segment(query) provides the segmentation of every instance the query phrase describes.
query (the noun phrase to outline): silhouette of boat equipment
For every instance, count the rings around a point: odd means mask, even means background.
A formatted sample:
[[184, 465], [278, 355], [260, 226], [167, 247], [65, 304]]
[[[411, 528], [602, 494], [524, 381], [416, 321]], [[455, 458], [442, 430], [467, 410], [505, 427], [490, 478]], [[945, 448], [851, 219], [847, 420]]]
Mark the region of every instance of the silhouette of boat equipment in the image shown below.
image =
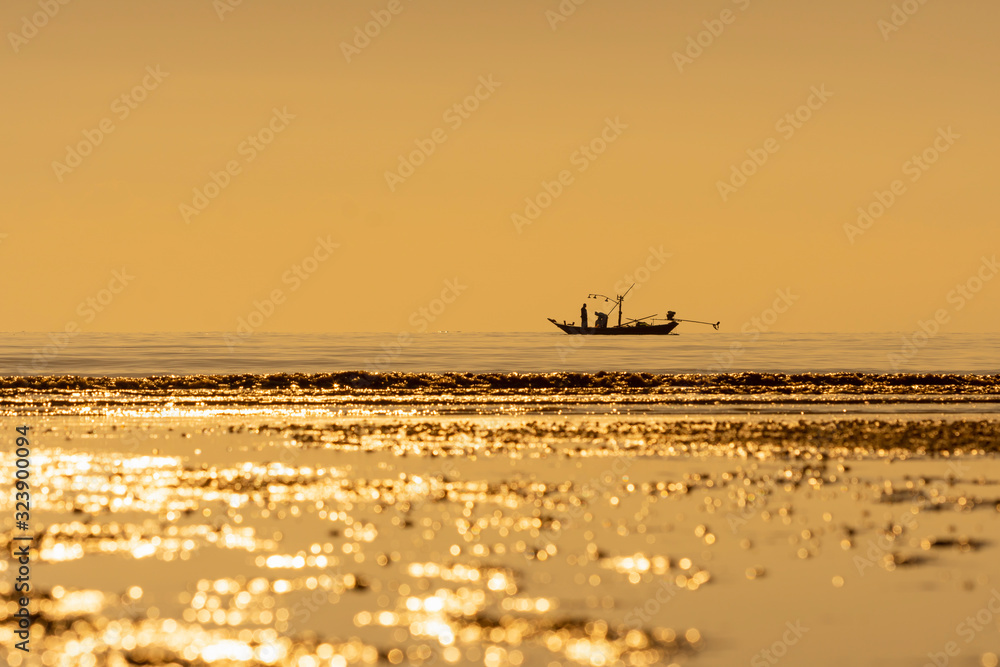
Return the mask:
[[[573, 322], [558, 322], [551, 318], [547, 319], [568, 335], [674, 335], [673, 330], [683, 322], [711, 325], [717, 331], [721, 322], [712, 323], [692, 320], [675, 319], [675, 311], [668, 311], [662, 321], [655, 315], [637, 319], [627, 319], [623, 324], [622, 317], [622, 305], [624, 298], [634, 287], [634, 283], [623, 295], [616, 295], [615, 299], [599, 294], [589, 294], [588, 299], [602, 299], [606, 302], [612, 302], [616, 304], [608, 314], [601, 312], [596, 312], [594, 326], [580, 326]], [[608, 316], [618, 309], [618, 322], [617, 326], [608, 327]]]

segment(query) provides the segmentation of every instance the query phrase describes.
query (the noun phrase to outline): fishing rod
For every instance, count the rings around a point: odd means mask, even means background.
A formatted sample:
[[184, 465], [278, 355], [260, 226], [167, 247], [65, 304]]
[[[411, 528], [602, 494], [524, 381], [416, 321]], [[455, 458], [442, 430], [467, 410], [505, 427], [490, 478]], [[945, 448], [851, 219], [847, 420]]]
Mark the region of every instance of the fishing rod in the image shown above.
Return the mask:
[[628, 319], [627, 324], [631, 324], [633, 323], [640, 322], [653, 318], [657, 317], [656, 313], [655, 315], [648, 316], [643, 318], [633, 319], [632, 318]]
[[713, 326], [714, 330], [719, 330], [720, 322], [713, 323], [709, 322], [690, 320], [671, 318], [678, 322], [685, 322], [698, 323]]
[[[616, 301], [616, 306], [609, 311], [608, 316], [610, 317], [617, 308], [619, 311], [619, 316], [618, 327], [622, 326], [622, 315], [621, 308], [624, 298], [634, 287], [634, 282], [625, 293], [621, 295], [616, 295], [618, 299], [613, 299], [605, 295], [593, 293], [588, 294], [588, 298], [602, 298], [607, 302]], [[678, 319], [672, 317], [673, 311], [668, 311], [667, 319], [678, 322], [686, 322], [703, 324], [711, 326], [718, 331], [722, 321], [714, 323], [694, 320]], [[638, 319], [628, 319], [627, 325], [657, 317], [656, 314]]]

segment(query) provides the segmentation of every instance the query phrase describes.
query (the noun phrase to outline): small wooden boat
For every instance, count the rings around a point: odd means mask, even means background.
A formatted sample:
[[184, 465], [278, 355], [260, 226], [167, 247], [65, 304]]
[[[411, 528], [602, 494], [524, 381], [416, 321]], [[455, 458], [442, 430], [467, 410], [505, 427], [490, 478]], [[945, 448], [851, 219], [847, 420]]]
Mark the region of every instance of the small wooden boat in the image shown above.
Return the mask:
[[663, 324], [648, 324], [644, 322], [639, 322], [617, 326], [600, 328], [600, 327], [589, 327], [585, 329], [577, 325], [560, 323], [551, 318], [547, 319], [567, 334], [576, 335], [676, 335], [671, 333], [680, 323], [679, 319]]
[[[615, 306], [611, 309], [610, 313], [596, 312], [594, 326], [580, 326], [573, 322], [559, 322], [551, 318], [547, 319], [565, 333], [572, 335], [674, 335], [673, 330], [683, 322], [689, 322], [709, 325], [718, 330], [721, 322], [714, 323], [691, 320], [676, 319], [674, 311], [668, 311], [663, 319], [659, 320], [657, 314], [638, 319], [629, 319], [622, 323], [622, 304], [625, 296], [634, 287], [634, 283], [623, 295], [616, 295], [615, 299], [599, 294], [588, 294], [589, 299], [602, 299], [606, 302], [615, 302]], [[618, 310], [618, 326], [608, 326], [608, 316]]]

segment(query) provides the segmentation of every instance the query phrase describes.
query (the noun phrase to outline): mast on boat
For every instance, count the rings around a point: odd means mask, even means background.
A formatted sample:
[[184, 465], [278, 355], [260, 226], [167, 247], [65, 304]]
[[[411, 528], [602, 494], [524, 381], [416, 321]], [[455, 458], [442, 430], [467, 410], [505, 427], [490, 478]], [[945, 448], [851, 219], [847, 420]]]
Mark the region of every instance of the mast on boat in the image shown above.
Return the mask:
[[609, 297], [601, 294], [588, 294], [588, 298], [602, 298], [607, 302], [616, 301], [616, 306], [608, 313], [609, 317], [618, 308], [618, 326], [622, 327], [622, 306], [624, 297], [634, 288], [635, 284], [634, 282], [625, 293], [620, 295], [616, 295], [615, 300]]
[[[613, 298], [603, 294], [591, 293], [587, 295], [587, 299], [602, 299], [606, 302], [614, 302], [615, 306], [608, 313], [598, 312], [595, 326], [591, 327], [567, 323], [564, 319], [562, 324], [549, 317], [550, 322], [568, 334], [623, 335], [668, 335], [682, 322], [688, 322], [712, 326], [717, 331], [720, 326], [720, 321], [715, 323], [695, 320], [676, 319], [674, 311], [667, 311], [666, 320], [663, 324], [657, 323], [658, 314], [640, 318], [627, 319], [623, 325], [623, 305], [624, 299], [632, 290], [637, 283], [633, 283], [623, 294], [617, 294]], [[608, 327], [608, 317], [618, 309], [618, 322], [616, 327]]]

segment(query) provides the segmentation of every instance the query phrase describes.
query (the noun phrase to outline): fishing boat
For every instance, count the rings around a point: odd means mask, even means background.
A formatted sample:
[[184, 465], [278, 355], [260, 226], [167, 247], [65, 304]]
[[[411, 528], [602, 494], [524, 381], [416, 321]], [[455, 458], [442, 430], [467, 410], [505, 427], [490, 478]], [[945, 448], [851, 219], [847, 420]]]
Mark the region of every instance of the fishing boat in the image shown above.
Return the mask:
[[[677, 319], [674, 311], [668, 311], [665, 316], [653, 315], [637, 319], [626, 319], [623, 323], [622, 306], [625, 296], [635, 287], [634, 283], [626, 292], [613, 298], [600, 294], [588, 294], [588, 299], [602, 299], [607, 303], [615, 302], [615, 306], [608, 313], [596, 312], [594, 326], [578, 325], [574, 322], [559, 322], [552, 318], [547, 319], [565, 333], [572, 335], [677, 335], [672, 331], [683, 322], [709, 325], [718, 330], [721, 322], [712, 323], [694, 320]], [[618, 310], [618, 325], [608, 326], [609, 315], [613, 313]]]

